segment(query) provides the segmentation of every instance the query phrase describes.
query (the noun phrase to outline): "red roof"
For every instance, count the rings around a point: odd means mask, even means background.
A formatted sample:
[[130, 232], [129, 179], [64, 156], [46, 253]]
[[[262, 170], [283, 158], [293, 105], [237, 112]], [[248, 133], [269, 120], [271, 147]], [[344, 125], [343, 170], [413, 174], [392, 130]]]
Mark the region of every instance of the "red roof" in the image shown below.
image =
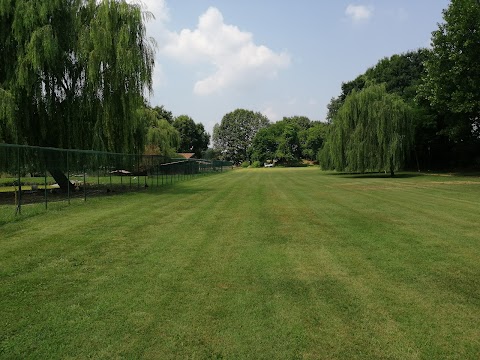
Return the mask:
[[185, 158], [188, 159], [192, 158], [195, 154], [196, 153], [178, 153], [179, 156], [180, 154], [180, 156]]

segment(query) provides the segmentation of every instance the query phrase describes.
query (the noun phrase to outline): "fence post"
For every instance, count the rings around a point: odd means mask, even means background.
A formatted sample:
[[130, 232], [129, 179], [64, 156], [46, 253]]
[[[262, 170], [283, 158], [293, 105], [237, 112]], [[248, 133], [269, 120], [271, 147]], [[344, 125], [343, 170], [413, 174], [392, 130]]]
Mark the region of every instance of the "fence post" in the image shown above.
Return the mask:
[[69, 150], [67, 150], [67, 181], [68, 179], [67, 188], [68, 203], [70, 206], [70, 180], [69, 163]]
[[84, 197], [84, 202], [86, 202], [86, 180], [85, 165], [83, 168], [83, 181]]
[[[17, 193], [15, 194], [16, 202], [16, 214], [22, 215], [21, 214], [21, 171], [20, 152], [20, 148], [21, 147], [17, 148], [17, 158], [18, 180], [18, 196]], [[15, 190], [16, 192], [16, 187]]]
[[44, 184], [45, 202], [45, 210], [47, 210], [48, 204], [48, 200], [47, 183], [47, 171], [45, 166], [44, 173]]
[[140, 169], [139, 171], [140, 167], [140, 155], [137, 155], [137, 189], [139, 189], [140, 185]]
[[110, 155], [107, 155], [107, 161], [109, 168], [108, 166], [109, 176], [110, 186], [110, 190], [112, 190], [112, 174], [111, 159]]

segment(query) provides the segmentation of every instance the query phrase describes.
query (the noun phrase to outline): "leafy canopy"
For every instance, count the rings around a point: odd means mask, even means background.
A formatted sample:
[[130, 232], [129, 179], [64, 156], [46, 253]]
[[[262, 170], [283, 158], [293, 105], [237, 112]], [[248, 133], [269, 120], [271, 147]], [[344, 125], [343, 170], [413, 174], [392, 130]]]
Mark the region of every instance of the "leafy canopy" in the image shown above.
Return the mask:
[[413, 138], [413, 114], [411, 109], [400, 96], [387, 93], [385, 85], [372, 85], [360, 91], [353, 90], [347, 97], [344, 103], [333, 120], [326, 142], [320, 157], [323, 168], [331, 168], [341, 171], [363, 172], [368, 171], [389, 170], [392, 175], [403, 166], [410, 149]]
[[480, 137], [480, 3], [475, 0], [452, 0], [449, 6], [443, 13], [444, 23], [439, 24], [439, 28], [432, 33], [432, 48], [430, 55], [425, 64], [426, 68], [426, 74], [423, 84], [420, 89], [420, 95], [426, 98], [436, 110], [446, 115], [449, 135], [453, 140], [462, 141]]
[[140, 5], [130, 4], [123, 0], [38, 0], [34, 1], [24, 0], [8, 1], [0, 1], [0, 104], [0, 141], [16, 141], [33, 145], [89, 149], [94, 148], [119, 152], [124, 151], [143, 150], [143, 138], [137, 136], [145, 125], [138, 116], [137, 110], [143, 106], [145, 90], [151, 90], [154, 53], [152, 42], [146, 37], [144, 21], [146, 14], [142, 12]]
[[247, 150], [250, 146], [256, 134], [259, 130], [268, 126], [269, 122], [268, 118], [260, 113], [242, 109], [238, 109], [225, 115], [222, 119], [221, 123], [215, 125], [213, 133], [213, 141], [214, 149], [219, 151], [222, 155], [220, 156], [225, 160], [232, 161], [237, 164], [240, 164], [248, 159]]
[[186, 115], [180, 115], [173, 120], [173, 125], [179, 133], [180, 137], [180, 143], [178, 151], [181, 152], [191, 153], [195, 153], [195, 157], [200, 158], [202, 157], [202, 153], [207, 150], [210, 140], [210, 136], [205, 130], [203, 124], [200, 123], [196, 124], [192, 118]]

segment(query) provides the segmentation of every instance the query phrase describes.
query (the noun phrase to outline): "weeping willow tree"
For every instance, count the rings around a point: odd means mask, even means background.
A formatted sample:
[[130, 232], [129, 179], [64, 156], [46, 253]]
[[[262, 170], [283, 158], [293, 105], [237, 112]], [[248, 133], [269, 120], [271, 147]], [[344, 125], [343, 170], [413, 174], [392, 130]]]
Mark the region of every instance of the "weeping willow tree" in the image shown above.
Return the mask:
[[[1, 46], [2, 60], [0, 66], [0, 141], [14, 140], [30, 145], [103, 150], [118, 152], [142, 152], [144, 139], [138, 136], [139, 128], [144, 127], [136, 112], [144, 103], [144, 95], [151, 90], [154, 61], [153, 43], [146, 37], [144, 21], [148, 15], [142, 11], [139, 5], [130, 4], [123, 0], [0, 0]], [[60, 169], [49, 169], [61, 186], [65, 179], [60, 179]]]
[[325, 144], [320, 154], [319, 158], [324, 168], [331, 168], [341, 171], [361, 172], [370, 171], [389, 171], [393, 177], [394, 172], [402, 168], [409, 153], [413, 140], [414, 130], [413, 113], [409, 106], [397, 95], [387, 93], [384, 85], [372, 85], [361, 91], [354, 91], [346, 98], [345, 102], [335, 116]]
[[145, 130], [145, 154], [150, 155], [160, 155], [166, 157], [173, 157], [180, 145], [180, 134], [168, 120], [163, 118], [157, 110], [146, 107], [143, 109], [139, 110], [140, 117], [144, 119], [144, 123], [148, 125]]

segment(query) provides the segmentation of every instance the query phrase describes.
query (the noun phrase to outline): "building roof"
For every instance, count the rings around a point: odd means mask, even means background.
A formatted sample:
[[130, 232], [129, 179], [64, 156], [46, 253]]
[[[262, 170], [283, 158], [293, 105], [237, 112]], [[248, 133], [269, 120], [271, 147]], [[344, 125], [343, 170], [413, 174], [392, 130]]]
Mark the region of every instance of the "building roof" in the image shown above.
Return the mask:
[[187, 159], [191, 159], [190, 158], [194, 157], [195, 153], [178, 153], [178, 155]]

